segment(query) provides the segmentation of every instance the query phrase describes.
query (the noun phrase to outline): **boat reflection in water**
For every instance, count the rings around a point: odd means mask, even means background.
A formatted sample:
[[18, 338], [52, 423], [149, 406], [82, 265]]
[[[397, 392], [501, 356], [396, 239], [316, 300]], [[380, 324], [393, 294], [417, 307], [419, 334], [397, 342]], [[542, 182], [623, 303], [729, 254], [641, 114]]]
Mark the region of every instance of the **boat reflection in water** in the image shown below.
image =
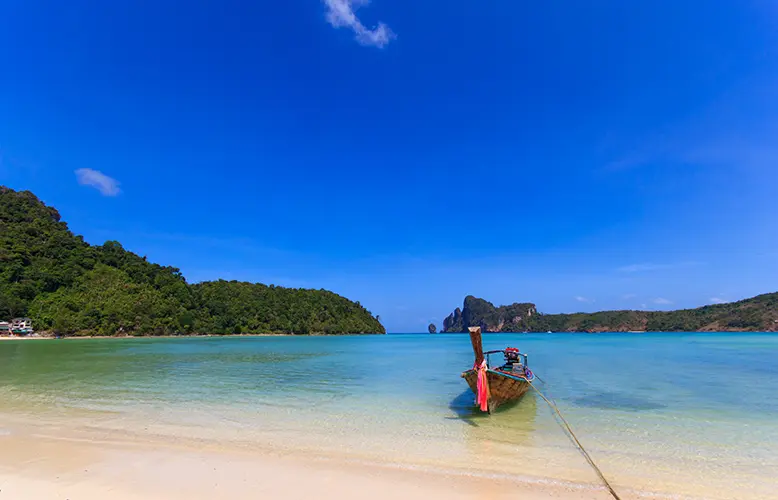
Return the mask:
[[453, 414], [450, 418], [461, 421], [462, 444], [468, 450], [467, 455], [472, 464], [481, 464], [482, 469], [500, 473], [517, 474], [516, 461], [525, 459], [527, 455], [538, 449], [538, 399], [534, 393], [529, 393], [519, 401], [513, 401], [500, 406], [492, 415], [483, 412], [473, 404], [474, 394], [469, 390], [463, 392], [451, 401], [449, 407]]

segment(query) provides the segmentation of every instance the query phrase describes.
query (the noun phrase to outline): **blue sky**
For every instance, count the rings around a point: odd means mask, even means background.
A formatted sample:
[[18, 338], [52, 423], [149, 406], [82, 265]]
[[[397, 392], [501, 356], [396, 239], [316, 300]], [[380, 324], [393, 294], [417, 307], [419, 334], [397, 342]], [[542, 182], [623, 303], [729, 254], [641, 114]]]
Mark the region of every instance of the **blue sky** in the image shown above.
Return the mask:
[[190, 281], [227, 278], [333, 290], [365, 304], [392, 331], [421, 331], [430, 320], [439, 321], [471, 293], [498, 303], [533, 300], [543, 312], [630, 308], [663, 309], [694, 306], [778, 290], [778, 4], [772, 1], [532, 2], [500, 1], [322, 0], [182, 2], [0, 0], [0, 184], [31, 190], [59, 209], [72, 228], [95, 244], [112, 238], [156, 262], [179, 266]]

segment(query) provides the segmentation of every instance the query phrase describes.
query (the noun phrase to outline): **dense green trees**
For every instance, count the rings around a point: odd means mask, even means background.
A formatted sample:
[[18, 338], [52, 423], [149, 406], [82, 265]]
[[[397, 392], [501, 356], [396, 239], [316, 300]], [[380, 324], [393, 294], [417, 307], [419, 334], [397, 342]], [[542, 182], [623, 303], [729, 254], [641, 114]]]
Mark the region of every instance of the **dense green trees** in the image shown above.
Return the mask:
[[39, 328], [50, 329], [59, 334], [71, 334], [77, 332], [86, 332], [104, 335], [112, 335], [118, 333], [149, 334], [164, 334], [178, 331], [182, 329], [178, 319], [186, 310], [173, 295], [168, 295], [148, 284], [133, 282], [127, 273], [119, 269], [98, 263], [94, 268], [81, 276], [72, 287], [63, 287], [52, 293], [42, 294], [32, 302], [29, 313]]
[[195, 316], [198, 329], [216, 333], [298, 333], [303, 334], [320, 333], [331, 334], [354, 333], [384, 333], [383, 326], [360, 305], [326, 290], [294, 289], [241, 282], [220, 280], [193, 285], [192, 289], [198, 306]]
[[325, 290], [301, 290], [247, 283], [221, 281], [189, 285], [178, 269], [150, 263], [144, 258], [126, 250], [117, 242], [111, 241], [99, 246], [91, 246], [70, 231], [55, 209], [45, 206], [31, 192], [19, 192], [0, 186], [0, 319], [28, 315], [32, 317], [37, 330], [48, 330], [63, 334], [115, 334], [154, 335], [181, 333], [290, 333], [299, 334], [386, 333], [380, 322], [359, 304]]
[[60, 222], [60, 217], [57, 211], [40, 203], [32, 193], [26, 192], [18, 193], [0, 186], [0, 317], [10, 317], [24, 315], [33, 299], [42, 293], [53, 292], [64, 286], [69, 286], [88, 269], [92, 268], [97, 261], [95, 253], [83, 240], [71, 234], [64, 223]]
[[487, 331], [520, 332], [577, 332], [678, 331], [778, 331], [778, 293], [771, 293], [732, 303], [712, 305], [694, 309], [663, 312], [657, 311], [638, 311], [630, 310], [567, 314], [538, 314], [532, 304], [518, 304], [496, 307], [487, 301], [470, 296], [466, 297], [462, 311], [458, 309], [444, 321], [444, 332], [464, 332], [468, 326], [485, 326]]

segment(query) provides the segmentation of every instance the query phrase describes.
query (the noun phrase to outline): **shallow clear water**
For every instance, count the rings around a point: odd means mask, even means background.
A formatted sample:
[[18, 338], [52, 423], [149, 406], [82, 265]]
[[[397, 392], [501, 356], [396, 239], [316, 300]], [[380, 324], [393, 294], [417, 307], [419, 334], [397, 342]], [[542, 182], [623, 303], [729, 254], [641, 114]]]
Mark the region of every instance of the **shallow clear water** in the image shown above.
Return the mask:
[[[460, 372], [473, 364], [467, 335], [390, 335], [384, 336], [151, 339], [0, 342], [0, 411], [55, 418], [65, 416], [89, 426], [216, 439], [240, 446], [267, 445], [314, 452], [345, 452], [351, 458], [468, 473], [517, 476], [595, 484], [597, 479], [568, 440], [544, 402], [531, 392], [519, 403], [488, 417], [478, 413]], [[715, 498], [778, 498], [778, 374], [778, 334], [569, 334], [535, 335], [491, 334], [484, 337], [485, 350], [514, 346], [530, 354], [530, 366], [546, 383], [538, 386], [555, 400], [603, 471], [623, 488]]]

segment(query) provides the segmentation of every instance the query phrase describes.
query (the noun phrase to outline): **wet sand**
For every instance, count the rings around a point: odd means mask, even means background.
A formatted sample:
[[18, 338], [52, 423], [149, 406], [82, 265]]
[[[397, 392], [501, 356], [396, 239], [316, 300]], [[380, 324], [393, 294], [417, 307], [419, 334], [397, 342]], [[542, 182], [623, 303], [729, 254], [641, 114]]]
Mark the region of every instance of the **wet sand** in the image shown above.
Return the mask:
[[105, 500], [179, 500], [283, 498], [299, 499], [330, 498], [342, 500], [387, 499], [427, 500], [432, 499], [527, 499], [594, 500], [611, 498], [605, 491], [555, 484], [533, 483], [402, 468], [402, 464], [377, 465], [352, 462], [346, 457], [305, 456], [269, 450], [230, 450], [210, 443], [180, 442], [126, 441], [103, 432], [90, 438], [82, 432], [70, 434], [66, 429], [43, 429], [30, 425], [0, 432], [0, 499], [27, 500]]

